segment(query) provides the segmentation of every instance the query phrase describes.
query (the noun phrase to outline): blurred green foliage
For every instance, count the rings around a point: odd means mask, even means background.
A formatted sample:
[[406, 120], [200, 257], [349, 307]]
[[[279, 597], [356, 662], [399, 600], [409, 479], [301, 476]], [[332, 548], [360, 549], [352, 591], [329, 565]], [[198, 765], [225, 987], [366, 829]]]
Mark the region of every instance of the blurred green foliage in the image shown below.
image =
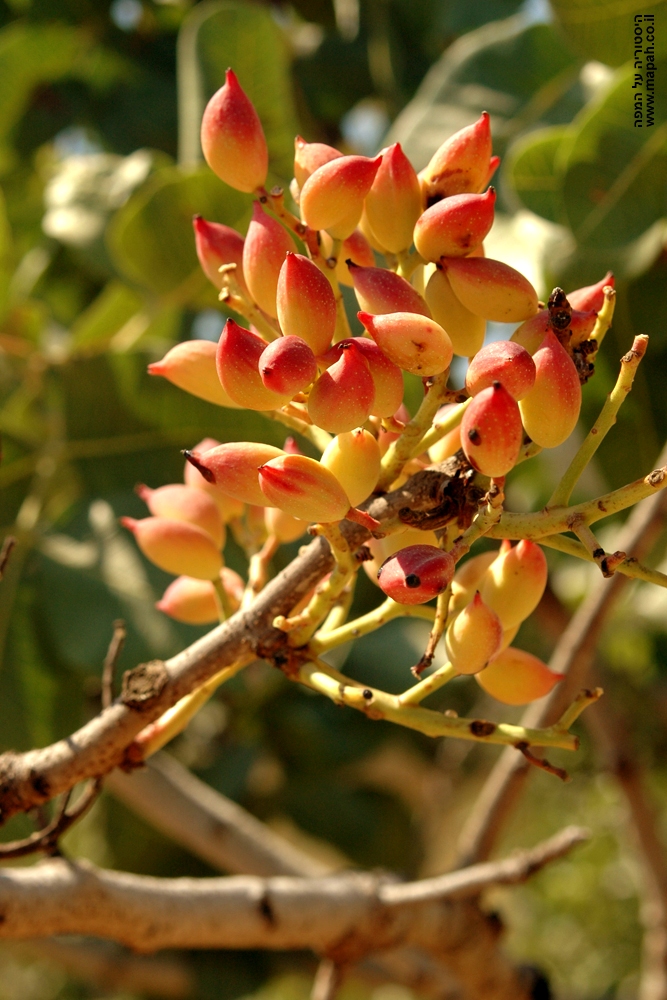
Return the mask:
[[[545, 228], [545, 287], [561, 282], [567, 289], [598, 279], [611, 266], [619, 276], [619, 311], [596, 378], [588, 385], [583, 424], [597, 411], [615, 375], [616, 361], [637, 332], [652, 334], [649, 358], [593, 473], [610, 488], [647, 472], [667, 432], [664, 406], [667, 338], [658, 320], [666, 312], [667, 260], [664, 253], [667, 97], [657, 91], [653, 129], [633, 129], [628, 45], [632, 15], [593, 0], [553, 0], [553, 21], [520, 13], [517, 0], [361, 0], [357, 25], [329, 0], [297, 0], [293, 5], [226, 1], [160, 4], [151, 0], [3, 0], [0, 2], [0, 430], [5, 445], [0, 477], [0, 525], [20, 541], [0, 587], [0, 745], [22, 749], [66, 735], [99, 708], [99, 674], [113, 621], [125, 617], [130, 633], [118, 670], [179, 650], [202, 632], [164, 619], [152, 606], [168, 581], [115, 525], [119, 514], [143, 515], [132, 487], [141, 480], [152, 486], [180, 480], [183, 449], [206, 435], [282, 443], [284, 432], [261, 416], [206, 404], [146, 375], [146, 362], [203, 329], [216, 336], [225, 318], [197, 265], [191, 230], [193, 212], [244, 230], [252, 199], [227, 189], [197, 159], [198, 115], [231, 62], [255, 101], [269, 136], [273, 180], [288, 182], [293, 134], [351, 146], [349, 112], [360, 114], [376, 147], [382, 144], [382, 121], [420, 168], [443, 139], [487, 108], [491, 112], [495, 149], [503, 156], [500, 205], [508, 219], [534, 212]], [[438, 744], [364, 718], [285, 683], [265, 666], [253, 667], [222, 691], [172, 750], [217, 788], [251, 808], [259, 816], [333, 845], [340, 855], [360, 866], [383, 867], [411, 876], [443, 869], [450, 859], [465, 808], [496, 752]], [[607, 780], [595, 777], [590, 747], [575, 762], [575, 786], [557, 787], [541, 774], [508, 832], [506, 846], [530, 843], [554, 830], [566, 815], [592, 827], [599, 837], [584, 853], [544, 874], [519, 893], [504, 897], [516, 955], [546, 967], [554, 981], [580, 1000], [628, 997], [639, 949], [636, 893], [640, 889], [631, 847], [614, 835], [620, 823], [618, 794]], [[663, 806], [667, 644], [663, 596], [636, 589], [607, 629], [602, 652], [610, 661], [610, 698], [627, 706], [642, 757], [657, 770], [656, 788]], [[206, 874], [205, 868], [108, 798], [68, 837], [67, 847], [103, 863], [156, 874]], [[285, 959], [255, 955], [192, 955], [201, 1000], [251, 995], [283, 1000], [304, 995], [305, 973], [285, 973]], [[421, 623], [394, 624], [353, 649], [346, 666], [353, 676], [399, 690], [424, 638]], [[0, 1000], [92, 997], [96, 991], [46, 974], [27, 985], [19, 972], [0, 981]], [[551, 493], [556, 464], [518, 469], [514, 496], [538, 507]], [[558, 594], [571, 604], [587, 585], [586, 566], [576, 582], [565, 560], [553, 557]], [[472, 682], [453, 683], [446, 704], [492, 712]], [[545, 656], [551, 642], [529, 622], [520, 641]], [[371, 608], [379, 591], [362, 574], [354, 611]], [[243, 570], [243, 556], [231, 543], [229, 565]], [[25, 818], [8, 827], [7, 837], [30, 826]], [[288, 967], [309, 969], [309, 959], [297, 955]], [[276, 560], [276, 569], [297, 551], [287, 546]], [[650, 699], [659, 714], [648, 722], [644, 708]], [[664, 1], [640, 11], [664, 11]]]

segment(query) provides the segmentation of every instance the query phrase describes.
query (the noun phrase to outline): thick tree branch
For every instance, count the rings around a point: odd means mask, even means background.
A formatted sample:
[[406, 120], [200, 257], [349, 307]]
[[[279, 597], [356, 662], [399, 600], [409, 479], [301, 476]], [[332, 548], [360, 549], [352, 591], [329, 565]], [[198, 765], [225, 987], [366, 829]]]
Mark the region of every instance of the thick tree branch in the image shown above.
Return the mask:
[[[105, 774], [117, 766], [132, 766], [141, 755], [140, 748], [133, 758], [131, 744], [140, 731], [186, 695], [225, 667], [239, 660], [265, 656], [277, 662], [288, 654], [286, 635], [271, 625], [276, 616], [288, 614], [334, 565], [327, 541], [317, 537], [279, 574], [269, 582], [249, 609], [239, 612], [169, 661], [143, 664], [126, 674], [123, 693], [117, 701], [71, 736], [48, 747], [21, 754], [9, 752], [0, 756], [0, 822], [38, 805], [73, 787], [87, 778]], [[436, 470], [418, 472], [404, 487], [368, 503], [368, 511], [388, 529], [401, 521], [399, 515], [406, 510], [413, 515], [437, 509], [447, 519], [472, 517], [470, 491], [466, 483], [471, 474], [453, 458]], [[350, 546], [357, 547], [369, 537], [366, 529], [349, 521], [343, 524]]]
[[341, 963], [353, 962], [368, 951], [394, 947], [399, 944], [417, 944], [447, 961], [456, 976], [465, 961], [470, 994], [512, 1000], [527, 997], [516, 972], [495, 946], [496, 923], [482, 914], [474, 899], [485, 886], [523, 881], [551, 859], [560, 856], [586, 836], [574, 827], [545, 843], [514, 858], [418, 883], [393, 884], [376, 875], [349, 873], [319, 879], [238, 877], [203, 879], [163, 879], [100, 870], [89, 864], [55, 859], [30, 867], [0, 871], [0, 938], [13, 939], [72, 933], [106, 937], [145, 952], [165, 948], [232, 948], [311, 949]]

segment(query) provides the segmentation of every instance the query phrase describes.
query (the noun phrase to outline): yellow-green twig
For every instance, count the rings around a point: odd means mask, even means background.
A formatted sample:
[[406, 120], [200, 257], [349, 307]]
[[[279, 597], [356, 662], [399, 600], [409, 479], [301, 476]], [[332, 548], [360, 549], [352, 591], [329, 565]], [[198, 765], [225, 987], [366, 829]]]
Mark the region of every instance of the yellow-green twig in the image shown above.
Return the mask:
[[280, 422], [291, 430], [295, 431], [308, 440], [321, 452], [323, 452], [332, 438], [326, 431], [281, 409], [281, 410], [266, 411], [265, 415], [270, 418]]
[[[399, 697], [351, 680], [321, 661], [304, 663], [291, 678], [329, 697], [336, 704], [352, 707], [365, 712], [369, 718], [387, 720], [433, 737], [447, 736], [476, 742], [523, 747], [555, 747], [572, 751], [578, 748], [578, 739], [565, 728], [560, 721], [543, 729], [532, 729], [516, 725], [489, 722], [485, 720], [453, 717], [419, 706], [401, 706]], [[591, 700], [580, 705], [578, 699], [575, 718]], [[570, 717], [573, 710], [572, 706], [568, 711]]]
[[217, 688], [231, 678], [244, 667], [254, 660], [255, 656], [248, 656], [224, 668], [212, 677], [203, 685], [182, 698], [155, 721], [142, 730], [135, 739], [135, 744], [141, 748], [144, 759], [155, 753], [183, 731], [193, 717], [208, 700]]
[[447, 413], [440, 419], [433, 423], [432, 427], [427, 431], [412, 451], [410, 457], [415, 457], [428, 449], [460, 424], [466, 409], [470, 405], [471, 399], [468, 399], [452, 410]]
[[382, 461], [382, 470], [376, 490], [383, 491], [388, 489], [400, 473], [403, 467], [415, 450], [419, 446], [437, 411], [446, 398], [449, 369], [435, 377], [416, 414], [406, 425], [400, 437], [390, 445]]
[[524, 514], [504, 511], [496, 524], [492, 524], [484, 533], [489, 537], [496, 538], [522, 539], [527, 538], [535, 540], [571, 530], [573, 524], [590, 524], [632, 506], [644, 499], [667, 487], [667, 466], [653, 471], [645, 477], [597, 498], [573, 506]]
[[309, 644], [309, 650], [315, 657], [333, 648], [371, 633], [390, 621], [400, 617], [414, 617], [426, 620], [433, 621], [435, 614], [435, 609], [422, 605], [402, 605], [388, 597], [383, 603], [368, 613], [329, 631], [318, 631]]
[[[614, 571], [623, 575], [667, 588], [667, 574], [647, 566], [632, 557], [628, 557], [617, 564]], [[589, 562], [594, 562], [593, 556], [582, 543], [566, 536], [558, 534], [540, 539], [540, 544], [547, 547]]]
[[447, 662], [436, 670], [430, 675], [408, 689], [397, 697], [401, 707], [412, 705], [417, 705], [426, 697], [446, 684], [452, 679], [459, 675], [451, 663]]
[[648, 346], [648, 336], [640, 335], [634, 338], [632, 348], [621, 360], [621, 368], [615, 386], [608, 395], [604, 405], [596, 421], [575, 455], [547, 504], [548, 508], [566, 505], [577, 482], [607, 434], [616, 421], [617, 413], [631, 389], [636, 372]]
[[603, 305], [598, 314], [594, 328], [589, 339], [596, 341], [599, 348], [606, 334], [611, 326], [614, 312], [616, 295], [615, 289], [607, 285], [603, 291], [604, 297]]

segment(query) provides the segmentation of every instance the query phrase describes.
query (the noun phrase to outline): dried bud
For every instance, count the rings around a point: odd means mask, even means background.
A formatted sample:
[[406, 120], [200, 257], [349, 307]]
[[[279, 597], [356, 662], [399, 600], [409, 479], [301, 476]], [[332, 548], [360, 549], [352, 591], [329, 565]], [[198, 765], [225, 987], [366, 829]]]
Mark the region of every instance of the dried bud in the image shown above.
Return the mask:
[[[217, 506], [224, 524], [243, 514], [245, 507], [244, 503], [222, 493], [219, 488], [206, 480], [193, 464], [186, 460], [184, 467], [184, 482], [188, 486], [204, 492], [211, 496]], [[212, 438], [205, 438], [192, 448], [192, 454], [196, 455], [210, 450], [220, 445], [220, 442]]]
[[248, 230], [243, 249], [243, 268], [248, 288], [253, 299], [262, 310], [270, 316], [276, 318], [278, 314], [276, 300], [279, 275], [287, 253], [296, 251], [296, 246], [291, 236], [280, 223], [265, 212], [259, 202], [253, 204], [253, 215]]
[[328, 444], [321, 458], [321, 464], [332, 472], [343, 487], [348, 497], [350, 506], [356, 507], [371, 494], [377, 483], [381, 468], [381, 457], [378, 443], [370, 432], [361, 428], [339, 434]]
[[563, 679], [564, 675], [551, 671], [541, 660], [529, 653], [513, 647], [509, 647], [498, 654], [485, 670], [476, 675], [477, 682], [487, 693], [502, 703], [512, 705], [523, 705], [543, 697], [548, 694], [559, 681]]
[[471, 361], [466, 376], [466, 387], [471, 396], [475, 396], [481, 391], [493, 385], [498, 380], [516, 400], [522, 399], [533, 387], [536, 373], [535, 364], [529, 352], [519, 344], [509, 341], [496, 341], [482, 348]]
[[274, 536], [282, 544], [290, 543], [301, 537], [307, 529], [309, 522], [295, 517], [276, 507], [266, 507], [264, 510], [265, 524], [268, 534]]
[[258, 470], [260, 466], [284, 454], [282, 450], [268, 444], [248, 442], [230, 442], [218, 446], [204, 453], [186, 452], [186, 458], [201, 474], [209, 483], [223, 493], [245, 503], [266, 507], [266, 499], [259, 486], [258, 477]]
[[497, 380], [493, 385], [477, 394], [464, 414], [461, 426], [461, 442], [464, 453], [472, 466], [484, 475], [498, 478], [505, 475], [516, 465], [523, 438], [523, 431], [518, 403]]
[[198, 526], [183, 521], [158, 517], [151, 517], [139, 520], [123, 516], [120, 523], [132, 532], [142, 553], [159, 568], [176, 575], [187, 575], [198, 579], [211, 580], [217, 577], [222, 565], [222, 560], [220, 552], [214, 541], [208, 533]]
[[581, 406], [581, 387], [577, 371], [572, 360], [553, 333], [549, 330], [541, 348], [533, 356], [536, 369], [536, 376], [533, 388], [520, 403], [521, 415], [526, 432], [535, 443], [545, 448], [556, 447], [568, 438], [576, 426]]
[[[368, 365], [375, 389], [375, 396], [370, 415], [385, 417], [392, 416], [401, 405], [404, 392], [403, 376], [400, 368], [391, 361], [372, 340], [364, 337], [355, 337], [352, 347], [361, 352]], [[349, 346], [349, 340], [338, 341], [319, 361], [328, 367], [336, 361]]]
[[601, 309], [604, 302], [604, 295], [603, 291], [604, 287], [609, 286], [614, 287], [615, 283], [615, 279], [613, 274], [610, 270], [598, 283], [580, 288], [567, 294], [567, 298], [572, 308], [581, 311], [588, 311], [592, 310], [597, 312]]
[[274, 341], [267, 346], [260, 356], [258, 366], [261, 379], [265, 387], [277, 393], [290, 397], [307, 387], [317, 376], [317, 363], [313, 352], [307, 343], [298, 336], [285, 336]]
[[481, 192], [498, 163], [491, 165], [491, 152], [492, 148], [489, 115], [484, 111], [481, 116], [475, 123], [458, 131], [441, 145], [419, 176], [427, 206], [442, 198], [463, 193]]
[[468, 310], [485, 319], [497, 322], [520, 322], [534, 315], [538, 309], [537, 293], [529, 281], [515, 269], [497, 260], [475, 257], [451, 257], [442, 262], [455, 295]]
[[406, 371], [425, 377], [441, 373], [449, 367], [453, 354], [451, 342], [446, 332], [433, 320], [415, 313], [399, 312], [375, 316], [366, 312], [358, 312], [358, 317], [380, 349], [395, 364]]
[[415, 171], [398, 142], [383, 151], [382, 161], [365, 201], [365, 214], [371, 229], [379, 244], [392, 253], [397, 253], [411, 247], [414, 227], [422, 211], [422, 197], [420, 185]]
[[296, 136], [295, 141], [294, 173], [299, 189], [301, 189], [310, 175], [321, 166], [334, 159], [340, 158], [343, 154], [335, 148], [323, 143], [308, 143], [300, 136]]
[[350, 503], [342, 486], [331, 472], [315, 460], [302, 455], [284, 455], [268, 462], [259, 468], [259, 482], [266, 501], [297, 518], [310, 522], [331, 522], [343, 519], [349, 510]]
[[466, 256], [475, 248], [480, 245], [490, 230], [494, 221], [495, 189], [489, 188], [485, 194], [460, 194], [441, 200], [425, 211], [417, 221], [414, 231], [414, 240], [416, 249], [426, 260], [437, 261], [442, 257]]
[[268, 346], [267, 342], [259, 335], [238, 325], [234, 320], [229, 319], [222, 332], [217, 348], [216, 361], [218, 377], [224, 389], [233, 400], [242, 406], [255, 410], [271, 410], [279, 408], [291, 399], [292, 393], [278, 393], [267, 388], [261, 378], [259, 369], [260, 359]]
[[350, 431], [364, 423], [373, 408], [375, 389], [369, 366], [362, 352], [356, 345], [356, 338], [347, 341], [338, 361], [325, 370], [313, 385], [308, 399], [308, 413], [313, 423], [334, 434]]
[[326, 229], [336, 239], [347, 239], [356, 228], [362, 212], [364, 200], [369, 191], [382, 160], [381, 156], [372, 159], [362, 156], [342, 156], [323, 164], [306, 180], [301, 191], [300, 202], [302, 217], [311, 229]]
[[451, 555], [434, 546], [421, 544], [403, 548], [385, 560], [378, 573], [378, 582], [384, 593], [398, 603], [411, 605], [425, 603], [445, 590], [453, 577], [455, 565]]
[[268, 168], [268, 149], [260, 121], [254, 106], [242, 89], [234, 72], [228, 68], [224, 86], [217, 91], [209, 101], [203, 115], [201, 129], [201, 142], [204, 156], [208, 164], [221, 180], [237, 190], [250, 193], [265, 184]]
[[573, 309], [570, 322], [571, 340], [570, 342], [573, 347], [577, 346], [583, 341], [589, 338], [594, 329], [598, 314], [596, 310], [581, 311]]
[[170, 484], [154, 490], [140, 483], [136, 488], [136, 492], [146, 504], [151, 514], [155, 517], [180, 520], [199, 526], [211, 536], [219, 548], [223, 547], [225, 539], [225, 528], [218, 507], [210, 495], [187, 485]]
[[[537, 314], [524, 322], [515, 330], [511, 337], [511, 341], [522, 346], [533, 356], [541, 346], [547, 333], [552, 329], [548, 309], [541, 309]], [[597, 316], [597, 312], [593, 310], [584, 312], [573, 309], [570, 322], [571, 338], [571, 344], [576, 345], [587, 339], [593, 330]]]
[[239, 408], [239, 404], [233, 401], [220, 383], [216, 368], [216, 356], [217, 346], [213, 342], [205, 340], [192, 340], [179, 343], [169, 350], [162, 360], [148, 365], [149, 374], [162, 376], [180, 389], [214, 404], [231, 408]]
[[281, 267], [277, 288], [277, 313], [282, 331], [286, 335], [299, 337], [308, 344], [316, 355], [324, 353], [330, 345], [336, 326], [336, 302], [332, 287], [327, 278], [313, 262], [301, 254], [288, 253]]
[[448, 628], [446, 634], [446, 646], [448, 655], [453, 666], [461, 674], [475, 674], [486, 667], [490, 659], [500, 651], [503, 638], [503, 627], [496, 613], [484, 603], [478, 591], [471, 602], [465, 607]]
[[464, 357], [473, 357], [482, 347], [485, 335], [486, 323], [484, 319], [474, 314], [464, 307], [454, 293], [447, 276], [441, 268], [437, 268], [430, 277], [425, 292], [425, 298], [433, 317], [447, 332], [452, 343], [454, 354]]
[[425, 301], [406, 279], [385, 268], [358, 266], [348, 260], [347, 265], [361, 309], [376, 315], [397, 312], [410, 312], [430, 317], [430, 311]]
[[545, 589], [547, 580], [547, 564], [541, 547], [529, 540], [522, 540], [516, 546], [501, 551], [486, 572], [479, 587], [482, 598], [498, 615], [505, 629], [509, 629], [525, 620], [537, 606]]
[[196, 250], [200, 264], [206, 276], [218, 291], [222, 289], [225, 279], [218, 269], [223, 265], [235, 263], [234, 276], [245, 293], [249, 295], [244, 276], [242, 263], [244, 240], [240, 233], [225, 225], [206, 221], [199, 215], [194, 215], [193, 220]]

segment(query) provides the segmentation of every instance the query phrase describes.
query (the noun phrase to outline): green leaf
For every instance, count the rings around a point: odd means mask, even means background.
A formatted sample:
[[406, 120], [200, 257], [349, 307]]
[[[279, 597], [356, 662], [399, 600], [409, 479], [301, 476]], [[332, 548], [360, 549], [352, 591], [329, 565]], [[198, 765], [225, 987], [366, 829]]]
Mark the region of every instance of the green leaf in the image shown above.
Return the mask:
[[400, 141], [416, 169], [421, 169], [442, 142], [457, 130], [475, 120], [484, 109], [491, 114], [495, 153], [503, 155], [505, 145], [520, 131], [535, 124], [559, 124], [567, 122], [583, 106], [577, 85], [579, 62], [563, 47], [552, 25], [538, 24], [527, 26], [520, 15], [501, 21], [493, 22], [467, 34], [451, 45], [428, 73], [414, 98], [399, 116], [391, 130], [390, 141]]
[[109, 342], [141, 309], [143, 303], [141, 297], [121, 282], [113, 281], [108, 283], [87, 309], [81, 314], [71, 328], [72, 345], [75, 350], [86, 352], [93, 350], [103, 350]]
[[[602, 248], [626, 244], [637, 238], [665, 214], [667, 181], [667, 90], [655, 87], [655, 126], [635, 128], [633, 120], [635, 93], [632, 88], [634, 70], [631, 65], [618, 71], [610, 88], [577, 116], [558, 151], [556, 169], [561, 175], [566, 220], [579, 242]], [[667, 59], [658, 64], [657, 80], [661, 79], [667, 68]]]
[[[664, 30], [667, 7], [666, 0], [650, 3], [639, 0], [570, 0], [551, 0], [551, 6], [556, 16], [557, 22], [567, 42], [575, 52], [588, 59], [597, 60], [612, 66], [619, 66], [633, 57], [635, 15], [652, 15], [655, 19], [655, 56], [667, 53], [667, 35]], [[648, 22], [640, 21], [644, 31]]]
[[180, 33], [178, 51], [179, 120], [179, 159], [182, 164], [193, 164], [201, 159], [199, 132], [201, 119], [207, 100], [225, 83], [225, 70], [231, 66], [235, 71], [243, 88], [253, 102], [263, 125], [269, 149], [271, 173], [284, 182], [291, 177], [294, 151], [294, 138], [298, 128], [291, 83], [289, 58], [285, 39], [272, 16], [269, 7], [260, 4], [223, 0], [223, 2], [198, 4], [185, 20]]
[[507, 156], [504, 176], [522, 205], [529, 210], [555, 223], [562, 223], [564, 214], [561, 179], [556, 170], [556, 157], [567, 131], [566, 126], [553, 126], [549, 128], [533, 131], [513, 144]]
[[244, 224], [250, 213], [250, 199], [226, 186], [206, 167], [187, 173], [176, 168], [170, 167], [158, 171], [115, 215], [107, 229], [107, 242], [113, 262], [127, 279], [164, 300], [164, 304], [209, 307], [218, 304], [215, 291], [201, 272], [195, 250], [192, 222], [194, 214], [238, 228]]
[[[41, 81], [50, 81], [72, 73], [72, 68], [83, 56], [90, 44], [83, 33], [63, 24], [56, 23], [35, 25], [22, 22], [14, 22], [0, 30], [0, 150], [4, 145], [9, 132], [18, 123], [25, 111], [34, 89]], [[14, 154], [5, 148], [0, 152], [0, 169], [9, 167]]]

